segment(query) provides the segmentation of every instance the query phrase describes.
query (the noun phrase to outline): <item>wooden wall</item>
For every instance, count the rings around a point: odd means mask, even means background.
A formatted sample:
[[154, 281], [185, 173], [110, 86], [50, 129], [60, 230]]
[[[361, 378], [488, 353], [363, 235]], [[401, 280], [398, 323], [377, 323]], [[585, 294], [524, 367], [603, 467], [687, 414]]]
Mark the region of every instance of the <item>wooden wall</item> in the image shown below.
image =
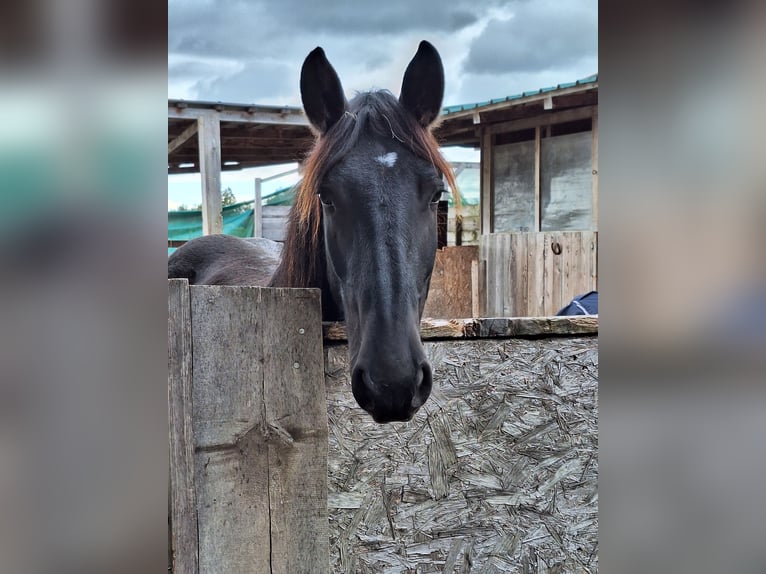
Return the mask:
[[486, 316], [498, 317], [553, 316], [576, 296], [597, 289], [597, 267], [598, 233], [590, 231], [576, 232], [500, 233], [481, 236], [480, 265], [483, 272], [484, 289], [486, 294], [486, 304], [482, 314]]
[[500, 338], [425, 342], [426, 351], [434, 371], [434, 389], [429, 400], [411, 422], [377, 426], [354, 402], [349, 381], [346, 345], [325, 347], [329, 426], [329, 499], [331, 572], [343, 573], [443, 573], [598, 572], [598, 469], [597, 338], [591, 335], [550, 338]]
[[597, 318], [587, 317], [441, 320], [422, 323], [421, 332], [434, 373], [434, 389], [428, 402], [409, 423], [377, 424], [353, 400], [343, 325], [320, 323], [318, 290], [192, 286], [182, 280], [170, 280], [168, 332], [171, 533], [173, 572], [281, 573], [482, 572], [597, 571], [598, 492]]

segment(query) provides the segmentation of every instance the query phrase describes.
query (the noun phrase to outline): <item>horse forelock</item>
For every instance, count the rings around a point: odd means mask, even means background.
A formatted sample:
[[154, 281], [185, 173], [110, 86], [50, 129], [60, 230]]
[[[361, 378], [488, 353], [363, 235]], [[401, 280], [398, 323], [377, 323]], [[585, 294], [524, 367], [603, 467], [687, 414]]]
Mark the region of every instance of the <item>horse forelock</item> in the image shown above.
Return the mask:
[[[347, 112], [324, 134], [319, 136], [304, 162], [302, 179], [298, 186], [286, 242], [284, 256], [281, 283], [293, 287], [315, 287], [321, 238], [321, 207], [319, 197], [319, 188], [328, 170], [349, 153], [361, 138], [371, 133], [398, 140], [417, 156], [430, 162], [439, 173], [443, 175], [453, 194], [455, 204], [460, 205], [459, 193], [451, 167], [441, 153], [437, 142], [429, 128], [424, 128], [401, 106], [396, 98], [387, 90], [358, 93], [349, 103]], [[296, 249], [298, 242], [303, 249]]]

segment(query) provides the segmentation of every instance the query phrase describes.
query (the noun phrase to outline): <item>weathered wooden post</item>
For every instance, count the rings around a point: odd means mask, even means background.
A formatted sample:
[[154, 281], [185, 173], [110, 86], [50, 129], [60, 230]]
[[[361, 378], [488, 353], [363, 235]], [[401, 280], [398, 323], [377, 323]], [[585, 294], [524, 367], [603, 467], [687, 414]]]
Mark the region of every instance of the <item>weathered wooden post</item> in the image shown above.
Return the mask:
[[169, 285], [169, 399], [174, 572], [279, 573], [328, 572], [329, 563], [327, 500], [327, 418], [324, 381], [320, 297], [318, 290], [206, 286], [190, 286], [183, 280], [170, 280]]

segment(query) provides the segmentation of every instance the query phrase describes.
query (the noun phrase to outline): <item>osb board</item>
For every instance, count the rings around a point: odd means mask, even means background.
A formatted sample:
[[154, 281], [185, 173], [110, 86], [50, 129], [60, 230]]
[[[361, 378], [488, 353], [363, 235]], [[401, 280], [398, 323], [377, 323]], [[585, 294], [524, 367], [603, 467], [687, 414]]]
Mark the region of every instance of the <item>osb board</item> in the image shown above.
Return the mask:
[[478, 246], [452, 246], [437, 251], [428, 294], [423, 316], [431, 318], [472, 317], [472, 291], [471, 268], [472, 261], [478, 261]]
[[597, 572], [597, 445], [597, 375], [598, 369], [597, 336], [565, 338], [461, 340], [424, 343], [436, 376], [431, 398], [411, 422], [377, 426], [354, 402], [350, 389], [345, 345], [324, 346], [330, 434], [328, 468], [331, 571], [348, 573]]

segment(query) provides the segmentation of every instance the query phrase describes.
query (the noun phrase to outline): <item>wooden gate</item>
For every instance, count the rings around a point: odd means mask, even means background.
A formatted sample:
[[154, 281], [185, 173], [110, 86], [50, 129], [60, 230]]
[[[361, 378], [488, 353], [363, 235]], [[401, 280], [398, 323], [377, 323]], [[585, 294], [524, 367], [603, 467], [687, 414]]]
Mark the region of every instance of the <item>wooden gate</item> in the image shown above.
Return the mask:
[[498, 317], [553, 316], [576, 296], [597, 289], [597, 253], [598, 233], [594, 231], [570, 232], [500, 233], [482, 235], [479, 254], [486, 297], [485, 316]]

